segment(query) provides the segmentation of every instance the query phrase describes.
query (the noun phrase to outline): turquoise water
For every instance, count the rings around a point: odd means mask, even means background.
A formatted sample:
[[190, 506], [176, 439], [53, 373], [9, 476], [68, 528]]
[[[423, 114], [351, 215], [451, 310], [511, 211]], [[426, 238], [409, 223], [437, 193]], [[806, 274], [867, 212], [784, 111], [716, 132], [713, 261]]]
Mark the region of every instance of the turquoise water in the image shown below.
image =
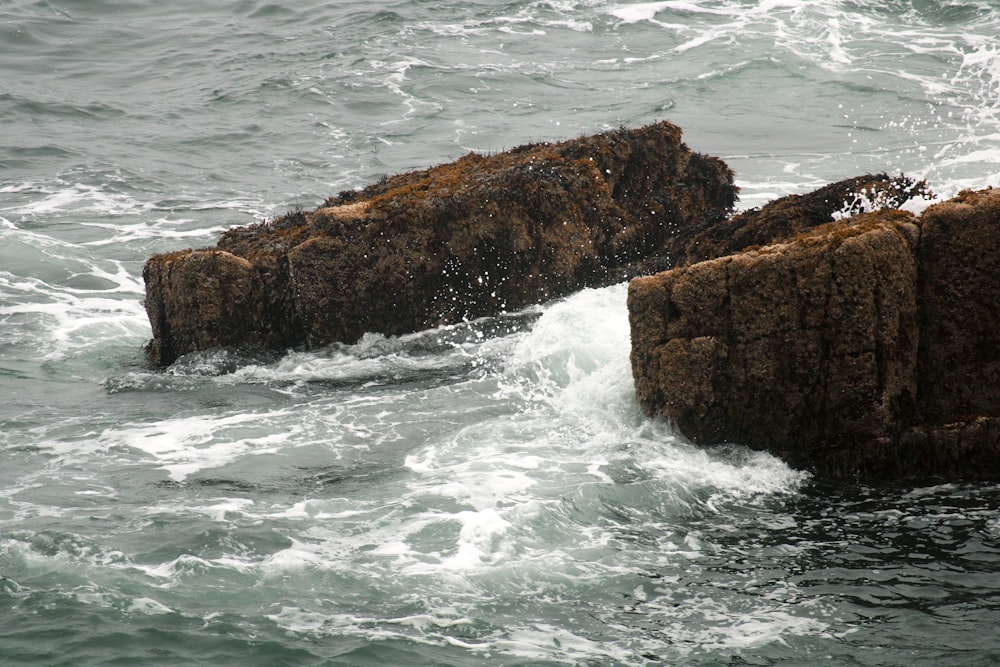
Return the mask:
[[520, 313], [390, 340], [371, 334], [356, 345], [265, 358], [218, 351], [188, 356], [163, 372], [147, 368], [140, 348], [151, 335], [142, 305], [141, 265], [151, 253], [210, 245], [229, 226], [265, 219], [398, 172], [517, 145], [669, 119], [681, 126], [692, 149], [723, 157], [736, 171], [744, 208], [871, 170], [923, 176], [941, 197], [1000, 182], [1000, 2], [778, 0], [423, 2], [175, 3], [0, 1], [0, 665], [995, 665], [1000, 652], [1000, 487], [991, 484], [880, 488], [819, 482], [770, 456], [736, 447], [694, 448], [665, 424], [644, 419], [633, 401], [624, 285], [588, 291]]

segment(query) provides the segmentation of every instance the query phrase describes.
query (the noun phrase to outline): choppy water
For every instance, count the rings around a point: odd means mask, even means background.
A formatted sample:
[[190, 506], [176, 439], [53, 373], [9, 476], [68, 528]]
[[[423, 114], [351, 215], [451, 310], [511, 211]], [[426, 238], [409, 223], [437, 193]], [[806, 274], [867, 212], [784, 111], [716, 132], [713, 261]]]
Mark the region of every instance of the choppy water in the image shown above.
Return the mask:
[[115, 2], [6, 0], [0, 14], [0, 665], [734, 665], [738, 664], [995, 665], [1000, 660], [1000, 487], [994, 485], [876, 488], [819, 483], [766, 455], [740, 449], [700, 450], [637, 411], [631, 387], [624, 286], [585, 292], [514, 315], [396, 339], [369, 336], [357, 345], [264, 359], [219, 352], [189, 357], [163, 372], [147, 369], [140, 349], [150, 333], [142, 306], [141, 264], [152, 253], [213, 243], [222, 229], [272, 216], [394, 173], [447, 161], [463, 154], [671, 119], [695, 150], [722, 156], [737, 172], [745, 207], [867, 171], [901, 171], [928, 178], [939, 195], [1000, 183], [1000, 3], [995, 1], [683, 0], [637, 3], [596, 0], [510, 0], [506, 2]]

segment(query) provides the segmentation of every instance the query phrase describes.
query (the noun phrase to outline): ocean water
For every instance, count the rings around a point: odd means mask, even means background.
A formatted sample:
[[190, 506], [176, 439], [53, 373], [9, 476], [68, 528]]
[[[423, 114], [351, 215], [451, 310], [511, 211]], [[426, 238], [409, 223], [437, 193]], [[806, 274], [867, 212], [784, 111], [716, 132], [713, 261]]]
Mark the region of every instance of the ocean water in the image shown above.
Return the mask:
[[819, 481], [768, 455], [738, 447], [698, 449], [665, 424], [641, 416], [631, 387], [624, 285], [586, 291], [518, 313], [398, 338], [369, 335], [357, 344], [260, 358], [226, 350], [190, 355], [164, 371], [148, 368], [141, 349], [151, 334], [142, 305], [141, 265], [153, 253], [212, 245], [223, 229], [272, 217], [395, 173], [445, 162], [463, 155], [668, 119], [681, 126], [692, 149], [722, 157], [735, 169], [744, 207], [873, 170], [925, 177], [940, 197], [1000, 183], [1000, 6], [996, 0], [585, 0], [265, 2], [0, 0], [0, 664], [9, 665], [944, 665], [1000, 664], [1000, 485], [874, 486]]

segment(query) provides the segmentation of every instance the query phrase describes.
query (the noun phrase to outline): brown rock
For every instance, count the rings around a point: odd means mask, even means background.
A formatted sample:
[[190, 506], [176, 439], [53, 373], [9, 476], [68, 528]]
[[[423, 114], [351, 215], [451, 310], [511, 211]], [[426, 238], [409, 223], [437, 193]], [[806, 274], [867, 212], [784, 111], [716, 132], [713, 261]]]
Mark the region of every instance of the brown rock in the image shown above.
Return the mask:
[[[693, 153], [681, 141], [681, 129], [665, 122], [633, 130], [622, 130], [555, 144], [529, 145], [491, 156], [470, 154], [448, 165], [388, 178], [361, 191], [342, 193], [314, 211], [292, 213], [269, 223], [234, 229], [223, 235], [217, 249], [155, 256], [145, 266], [146, 304], [155, 336], [148, 349], [151, 362], [164, 366], [187, 352], [214, 346], [317, 347], [336, 341], [352, 342], [368, 331], [393, 335], [517, 309], [585, 287], [611, 283], [621, 267], [659, 253], [674, 236], [709, 219], [723, 220], [737, 197], [730, 170], [720, 160]], [[224, 265], [227, 273], [198, 278]]]
[[634, 280], [630, 285], [629, 306], [633, 337], [633, 369], [639, 402], [647, 412], [672, 418], [684, 434], [702, 443], [736, 442], [776, 452], [791, 463], [827, 475], [897, 481], [907, 479], [1000, 479], [1000, 263], [1000, 190], [969, 192], [927, 209], [918, 221], [907, 213], [887, 211], [821, 226], [790, 241]]
[[918, 197], [927, 199], [933, 197], [925, 182], [912, 179], [903, 175], [891, 177], [883, 173], [866, 175], [843, 180], [802, 195], [791, 195], [777, 199], [758, 209], [752, 209], [728, 218], [706, 218], [670, 237], [658, 255], [622, 268], [623, 279], [646, 275], [759, 247], [790, 240], [797, 235], [834, 220], [866, 212], [896, 209], [911, 199]]
[[[148, 288], [162, 293], [162, 297], [154, 302], [146, 301], [154, 336], [149, 353], [156, 358], [174, 358], [177, 349], [198, 349], [213, 342], [223, 335], [244, 343], [253, 338], [260, 327], [261, 303], [259, 297], [261, 290], [260, 277], [251, 262], [220, 250], [187, 251], [156, 257], [156, 263], [147, 264], [144, 273]], [[193, 324], [176, 331], [171, 328], [171, 323], [182, 315]], [[161, 290], [162, 285], [169, 285], [171, 289]]]
[[953, 419], [964, 415], [990, 413], [1000, 410], [1000, 189], [975, 192], [963, 192], [954, 199], [929, 207], [921, 217], [920, 272], [921, 335], [927, 342], [921, 349], [919, 369], [922, 418], [930, 422]]
[[996, 416], [975, 416], [956, 421], [910, 427], [890, 436], [857, 443], [850, 447], [825, 450], [817, 454], [818, 468], [828, 475], [838, 477], [858, 477], [870, 480], [900, 481], [905, 480], [937, 480], [960, 481], [995, 480], [1000, 476], [1000, 419]]
[[929, 198], [933, 196], [924, 181], [917, 181], [903, 175], [891, 177], [884, 173], [846, 179], [801, 195], [790, 195], [773, 201], [759, 209], [753, 209], [718, 223], [708, 224], [689, 239], [677, 239], [685, 245], [677, 254], [683, 257], [683, 263], [691, 263], [736, 253], [743, 250], [791, 239], [797, 235], [821, 225], [834, 221], [835, 217], [844, 218], [867, 212], [897, 209], [912, 198]]
[[632, 281], [629, 292], [633, 369], [638, 400], [647, 413], [668, 417], [692, 440], [703, 443], [734, 442], [774, 451], [794, 465], [814, 468], [826, 460], [821, 454], [826, 448], [842, 448], [897, 432], [912, 417], [916, 392], [917, 337], [916, 270], [912, 244], [917, 232], [913, 215], [889, 210], [822, 226], [789, 242], [705, 262]]

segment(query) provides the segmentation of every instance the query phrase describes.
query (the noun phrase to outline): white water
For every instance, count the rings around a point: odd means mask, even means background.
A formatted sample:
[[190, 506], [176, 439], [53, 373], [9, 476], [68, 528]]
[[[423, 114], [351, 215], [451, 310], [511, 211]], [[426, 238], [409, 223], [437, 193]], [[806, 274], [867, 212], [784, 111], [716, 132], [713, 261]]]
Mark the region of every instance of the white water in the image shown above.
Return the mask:
[[318, 203], [338, 191], [463, 155], [668, 119], [681, 126], [692, 149], [722, 157], [735, 169], [744, 208], [872, 170], [927, 178], [942, 199], [970, 187], [1000, 186], [1000, 7], [990, 1], [701, 0], [669, 1], [523, 0], [505, 4], [307, 3], [293, 7], [248, 0], [213, 7], [191, 2], [105, 6], [76, 0], [46, 3], [14, 1], [0, 19], [0, 410], [0, 664], [501, 664], [995, 664], [1000, 657], [995, 603], [1000, 533], [995, 486], [940, 486], [915, 491], [826, 486], [768, 456], [739, 448], [699, 449], [637, 411], [631, 387], [624, 285], [585, 292], [517, 314], [399, 338], [369, 335], [356, 345], [262, 357], [217, 350], [189, 357], [162, 372], [147, 368], [140, 349], [151, 333], [143, 308], [142, 264], [150, 254], [213, 244], [222, 230]]

